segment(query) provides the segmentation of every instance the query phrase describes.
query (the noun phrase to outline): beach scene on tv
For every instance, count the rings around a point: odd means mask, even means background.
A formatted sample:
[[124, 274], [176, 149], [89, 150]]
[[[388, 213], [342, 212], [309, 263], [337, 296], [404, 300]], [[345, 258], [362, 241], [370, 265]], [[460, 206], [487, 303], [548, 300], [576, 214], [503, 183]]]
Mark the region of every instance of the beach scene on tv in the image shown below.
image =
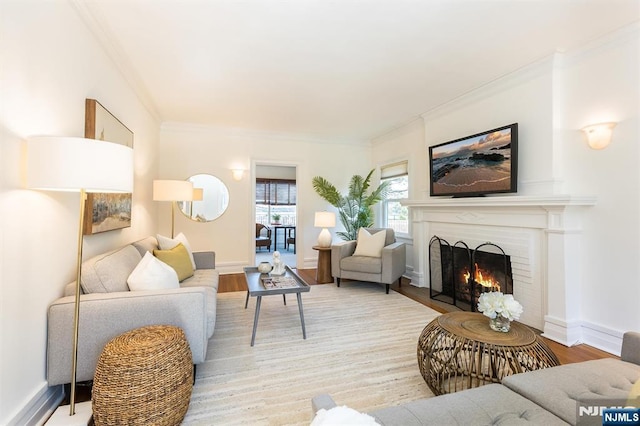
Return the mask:
[[457, 142], [443, 144], [432, 148], [432, 195], [454, 195], [458, 193], [509, 192], [511, 185], [511, 127], [500, 130], [464, 139]]

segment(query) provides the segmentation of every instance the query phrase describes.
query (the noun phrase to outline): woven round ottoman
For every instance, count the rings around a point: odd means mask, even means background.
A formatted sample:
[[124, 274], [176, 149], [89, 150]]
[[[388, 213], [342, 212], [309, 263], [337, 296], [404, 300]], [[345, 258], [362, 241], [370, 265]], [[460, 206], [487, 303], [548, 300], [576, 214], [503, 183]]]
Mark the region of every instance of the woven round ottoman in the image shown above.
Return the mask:
[[177, 425], [181, 423], [188, 409], [193, 383], [193, 370], [192, 355], [183, 330], [173, 326], [147, 326], [130, 331], [111, 340], [104, 348], [99, 358], [94, 377], [92, 400], [93, 416], [95, 425], [118, 425], [129, 424], [152, 425]]

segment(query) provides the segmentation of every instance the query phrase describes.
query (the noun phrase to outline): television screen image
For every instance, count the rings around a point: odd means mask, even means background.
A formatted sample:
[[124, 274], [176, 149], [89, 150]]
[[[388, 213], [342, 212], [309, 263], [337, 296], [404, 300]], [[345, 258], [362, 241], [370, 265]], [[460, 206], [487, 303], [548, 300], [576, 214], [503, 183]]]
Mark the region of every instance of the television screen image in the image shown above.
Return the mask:
[[430, 173], [430, 192], [432, 196], [478, 196], [495, 193], [508, 193], [517, 191], [517, 123], [429, 147]]

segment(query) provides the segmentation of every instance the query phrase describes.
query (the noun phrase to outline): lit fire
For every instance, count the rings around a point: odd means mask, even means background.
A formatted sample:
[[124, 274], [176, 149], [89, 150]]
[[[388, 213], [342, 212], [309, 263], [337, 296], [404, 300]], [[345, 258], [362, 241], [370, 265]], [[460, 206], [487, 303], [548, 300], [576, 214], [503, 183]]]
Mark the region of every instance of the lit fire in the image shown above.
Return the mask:
[[[475, 265], [475, 276], [474, 278], [475, 282], [485, 287], [494, 289], [496, 291], [500, 291], [500, 286], [498, 282], [494, 280], [492, 276], [485, 271], [485, 276], [481, 270], [476, 263]], [[463, 275], [466, 283], [468, 285], [471, 274], [469, 271], [465, 271]]]

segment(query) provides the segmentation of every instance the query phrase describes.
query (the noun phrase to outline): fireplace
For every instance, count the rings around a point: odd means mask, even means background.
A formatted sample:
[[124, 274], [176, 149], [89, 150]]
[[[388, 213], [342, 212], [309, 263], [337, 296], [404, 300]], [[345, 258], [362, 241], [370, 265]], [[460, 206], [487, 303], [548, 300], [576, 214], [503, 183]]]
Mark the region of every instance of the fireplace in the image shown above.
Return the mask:
[[513, 294], [513, 279], [510, 256], [499, 246], [490, 242], [483, 243], [472, 249], [463, 241], [458, 241], [452, 245], [446, 240], [437, 236], [433, 236], [429, 243], [430, 298], [454, 305], [465, 311], [476, 311], [479, 295], [484, 292], [500, 291], [506, 294]]
[[501, 246], [509, 255], [513, 274], [513, 295], [525, 309], [518, 321], [543, 332], [546, 337], [566, 345], [572, 345], [581, 340], [587, 332], [603, 341], [620, 341], [617, 337], [593, 328], [587, 330], [580, 321], [580, 305], [568, 301], [581, 290], [582, 222], [590, 207], [596, 204], [596, 197], [564, 195], [517, 195], [509, 196], [450, 198], [429, 197], [425, 199], [405, 201], [401, 204], [409, 207], [414, 239], [412, 281], [420, 287], [431, 287], [429, 242], [434, 234], [451, 242], [462, 240], [474, 248], [486, 241], [490, 241]]

